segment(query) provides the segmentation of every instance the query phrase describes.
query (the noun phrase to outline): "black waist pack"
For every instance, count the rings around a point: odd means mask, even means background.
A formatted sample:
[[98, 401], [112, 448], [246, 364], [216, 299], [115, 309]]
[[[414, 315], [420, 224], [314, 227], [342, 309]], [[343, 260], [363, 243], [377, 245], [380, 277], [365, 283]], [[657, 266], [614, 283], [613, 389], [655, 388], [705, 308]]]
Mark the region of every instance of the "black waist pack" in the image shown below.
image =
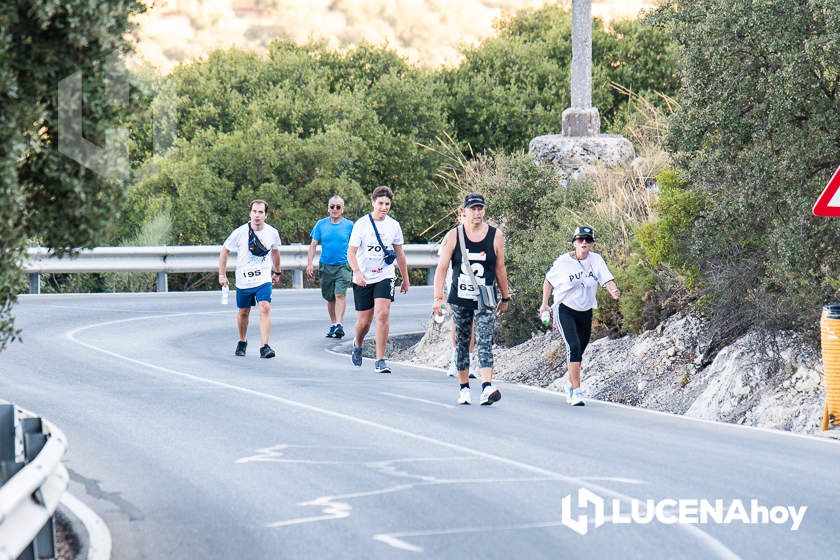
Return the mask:
[[254, 255], [258, 257], [263, 257], [269, 253], [270, 249], [266, 248], [260, 240], [252, 228], [250, 222], [248, 224], [249, 229], [249, 233], [248, 246], [250, 252]]
[[382, 241], [375, 223], [373, 219], [371, 214], [368, 214], [379, 245], [383, 253], [383, 258], [386, 265], [391, 265], [395, 260], [397, 255], [395, 250], [386, 248]]

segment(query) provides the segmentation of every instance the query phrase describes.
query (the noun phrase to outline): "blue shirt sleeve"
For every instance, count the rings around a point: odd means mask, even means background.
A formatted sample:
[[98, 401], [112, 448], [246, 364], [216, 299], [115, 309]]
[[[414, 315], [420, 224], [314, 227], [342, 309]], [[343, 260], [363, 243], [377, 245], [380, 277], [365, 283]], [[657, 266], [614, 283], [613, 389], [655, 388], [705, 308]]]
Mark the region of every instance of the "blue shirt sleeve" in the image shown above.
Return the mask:
[[320, 226], [323, 220], [319, 220], [314, 226], [310, 234], [310, 236], [315, 240], [320, 242], [321, 238]]

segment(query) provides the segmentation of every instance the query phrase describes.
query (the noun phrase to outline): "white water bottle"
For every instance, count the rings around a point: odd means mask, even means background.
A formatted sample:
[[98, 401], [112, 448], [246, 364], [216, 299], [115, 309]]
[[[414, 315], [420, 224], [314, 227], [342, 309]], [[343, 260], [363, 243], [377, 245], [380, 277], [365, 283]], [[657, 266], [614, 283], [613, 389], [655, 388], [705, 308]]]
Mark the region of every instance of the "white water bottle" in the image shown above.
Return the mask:
[[544, 327], [548, 327], [550, 323], [551, 317], [550, 310], [546, 310], [541, 313], [540, 319]]
[[433, 313], [433, 320], [434, 318], [435, 323], [440, 324], [445, 320], [445, 304], [441, 304], [441, 312], [439, 313]]
[[221, 291], [221, 304], [223, 305], [227, 305], [229, 300], [229, 287], [227, 284], [222, 286]]

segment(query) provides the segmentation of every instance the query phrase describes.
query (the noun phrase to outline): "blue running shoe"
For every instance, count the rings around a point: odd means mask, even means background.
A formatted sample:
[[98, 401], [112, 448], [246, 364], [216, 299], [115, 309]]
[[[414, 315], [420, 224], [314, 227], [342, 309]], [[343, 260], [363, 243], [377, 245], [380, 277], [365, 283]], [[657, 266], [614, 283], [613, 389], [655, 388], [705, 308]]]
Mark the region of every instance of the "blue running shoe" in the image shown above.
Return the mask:
[[345, 332], [341, 323], [339, 323], [335, 325], [334, 338], [339, 339], [343, 338], [345, 336]]
[[375, 363], [375, 369], [374, 367], [376, 373], [391, 373], [391, 370], [384, 359], [378, 359]]
[[326, 335], [325, 334], [326, 338], [335, 338], [335, 333], [337, 329], [337, 325], [332, 325]]
[[275, 357], [275, 351], [267, 344], [260, 348], [260, 357], [268, 359]]
[[362, 363], [362, 347], [357, 347], [354, 343], [351, 358], [353, 365], [357, 367], [361, 367]]

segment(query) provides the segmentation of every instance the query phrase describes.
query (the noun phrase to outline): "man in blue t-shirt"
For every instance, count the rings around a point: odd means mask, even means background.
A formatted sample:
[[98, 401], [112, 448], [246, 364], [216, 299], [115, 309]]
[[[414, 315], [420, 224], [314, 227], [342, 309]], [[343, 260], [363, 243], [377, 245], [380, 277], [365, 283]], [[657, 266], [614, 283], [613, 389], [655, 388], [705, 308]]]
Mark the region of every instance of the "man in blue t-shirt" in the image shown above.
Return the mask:
[[342, 323], [346, 305], [346, 292], [352, 280], [352, 272], [347, 262], [348, 245], [353, 227], [353, 221], [342, 217], [345, 207], [344, 201], [339, 195], [335, 195], [328, 200], [328, 216], [318, 221], [311, 231], [311, 241], [308, 253], [307, 275], [314, 276], [313, 261], [317, 245], [320, 241], [322, 247], [319, 262], [319, 277], [322, 295], [326, 301], [331, 325], [325, 337], [332, 338], [342, 338], [345, 334]]

